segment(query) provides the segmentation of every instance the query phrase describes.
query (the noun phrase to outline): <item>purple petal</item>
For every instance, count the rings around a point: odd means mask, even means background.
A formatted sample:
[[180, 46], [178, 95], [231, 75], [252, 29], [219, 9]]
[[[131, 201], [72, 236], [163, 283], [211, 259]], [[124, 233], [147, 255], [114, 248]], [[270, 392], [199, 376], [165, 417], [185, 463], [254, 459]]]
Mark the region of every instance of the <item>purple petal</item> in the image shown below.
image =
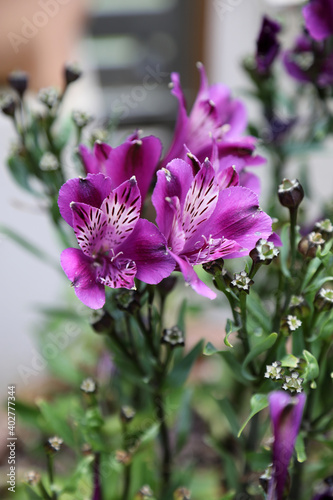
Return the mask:
[[156, 284], [171, 274], [175, 266], [174, 260], [168, 255], [166, 245], [166, 240], [155, 225], [144, 219], [140, 219], [136, 225], [135, 228], [126, 241], [116, 250], [123, 253], [123, 257], [131, 258], [136, 263], [137, 269], [137, 273], [136, 277], [142, 281], [149, 284]]
[[305, 25], [310, 34], [315, 40], [319, 41], [323, 40], [332, 34], [333, 34], [333, 0], [311, 0], [302, 10], [303, 15], [305, 20]]
[[162, 161], [160, 166], [162, 167], [166, 165], [173, 159], [179, 156], [179, 154], [182, 150], [184, 143], [186, 143], [188, 124], [189, 119], [187, 115], [185, 98], [180, 84], [180, 77], [178, 73], [171, 73], [171, 82], [172, 88], [171, 93], [177, 98], [178, 102], [178, 113], [176, 125], [173, 140], [168, 152]]
[[175, 197], [179, 198], [181, 207], [184, 205], [186, 196], [193, 179], [192, 167], [186, 162], [180, 159], [175, 159], [167, 165], [167, 168], [159, 170], [157, 173], [157, 182], [152, 197], [152, 202], [155, 208], [157, 214], [156, 221], [160, 230], [165, 236], [168, 239], [172, 229], [172, 222], [174, 218], [174, 212], [170, 204], [166, 199]]
[[113, 256], [110, 260], [105, 258], [103, 260], [103, 267], [98, 268], [97, 273], [97, 278], [99, 282], [111, 288], [122, 288], [131, 289], [135, 288], [134, 278], [136, 277], [137, 271], [137, 267], [135, 262], [129, 258], [123, 258], [121, 251], [117, 255]]
[[187, 262], [181, 258], [177, 255], [170, 251], [170, 255], [174, 258], [178, 265], [180, 270], [182, 273], [186, 282], [190, 285], [195, 292], [199, 294], [212, 300], [216, 298], [216, 293], [211, 290], [208, 286], [199, 279], [192, 266], [192, 265]]
[[214, 211], [218, 200], [219, 188], [215, 180], [215, 172], [209, 161], [206, 161], [202, 166], [200, 170], [192, 182], [186, 197], [182, 217], [182, 224], [187, 242], [186, 246], [191, 245], [191, 240], [196, 237], [197, 230], [201, 232], [201, 225], [207, 221]]
[[79, 148], [79, 154], [80, 154], [83, 165], [87, 174], [98, 174], [100, 171], [99, 167], [99, 163], [97, 159], [93, 153], [84, 145], [80, 144], [78, 150]]
[[231, 258], [248, 255], [249, 251], [254, 247], [259, 238], [268, 239], [272, 232], [271, 227], [272, 223], [270, 217], [259, 209], [258, 198], [254, 192], [246, 188], [240, 187], [233, 187], [220, 191], [218, 202], [215, 210], [204, 229], [204, 234], [207, 238], [212, 237], [215, 239], [223, 237], [235, 241], [243, 247], [244, 251], [230, 254], [226, 257]]
[[110, 193], [111, 189], [111, 180], [102, 174], [89, 174], [85, 179], [81, 178], [76, 178], [68, 180], [60, 189], [59, 194], [58, 202], [60, 213], [66, 222], [73, 227], [73, 213], [70, 207], [71, 202], [85, 203], [99, 209], [103, 201]]
[[150, 136], [139, 139], [137, 135], [131, 135], [124, 143], [110, 151], [107, 161], [105, 163], [106, 173], [112, 180], [113, 186], [118, 186], [133, 176], [137, 179], [139, 189], [141, 193], [142, 201], [146, 196], [159, 161], [162, 149], [161, 141], [156, 136]]
[[123, 242], [131, 233], [140, 217], [141, 201], [140, 191], [136, 182], [135, 177], [129, 180], [124, 182], [114, 190], [110, 194], [102, 203], [101, 210], [107, 218], [107, 232], [106, 237], [110, 248], [115, 248]]
[[79, 244], [84, 254], [90, 257], [95, 257], [99, 252], [108, 250], [108, 248], [105, 241], [108, 227], [107, 226], [108, 221], [106, 215], [99, 209], [83, 203], [72, 202], [71, 207], [73, 214], [73, 228]]
[[61, 265], [65, 273], [73, 285], [76, 295], [84, 304], [93, 309], [98, 309], [102, 308], [105, 302], [105, 291], [104, 286], [96, 281], [96, 273], [95, 260], [85, 255], [80, 249], [68, 248], [63, 251], [61, 255]]
[[244, 171], [240, 173], [239, 180], [239, 184], [244, 187], [249, 189], [256, 193], [258, 195], [260, 195], [261, 187], [260, 183], [260, 179], [254, 174], [250, 172], [246, 172]]
[[239, 185], [239, 176], [235, 167], [231, 166], [223, 169], [216, 175], [216, 179], [220, 190], [228, 188], [228, 187], [237, 186]]
[[103, 170], [103, 167], [110, 154], [112, 150], [111, 146], [105, 143], [98, 141], [96, 141], [94, 145], [94, 154], [97, 161], [99, 165], [99, 170], [101, 173], [105, 173], [105, 167]]
[[275, 391], [269, 395], [269, 404], [274, 436], [273, 453], [273, 474], [269, 489], [268, 498], [272, 500], [276, 496], [276, 500], [282, 500], [283, 496], [284, 486], [288, 471], [288, 467], [293, 451], [296, 438], [298, 434], [306, 398], [304, 393], [298, 395], [294, 397], [283, 391]]

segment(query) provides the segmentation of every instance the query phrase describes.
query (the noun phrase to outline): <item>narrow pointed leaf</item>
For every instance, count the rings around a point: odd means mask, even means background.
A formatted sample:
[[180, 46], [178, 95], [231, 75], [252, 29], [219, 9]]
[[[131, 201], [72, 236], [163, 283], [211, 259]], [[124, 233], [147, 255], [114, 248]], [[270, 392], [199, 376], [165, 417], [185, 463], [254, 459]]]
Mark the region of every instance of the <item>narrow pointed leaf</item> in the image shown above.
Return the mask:
[[242, 375], [247, 379], [252, 381], [256, 378], [248, 372], [247, 367], [249, 363], [257, 357], [257, 356], [271, 348], [277, 340], [278, 335], [277, 333], [273, 333], [253, 347], [245, 359], [242, 366]]
[[245, 421], [240, 429], [238, 433], [238, 437], [240, 437], [244, 429], [248, 423], [252, 418], [255, 415], [268, 406], [269, 403], [267, 394], [254, 394], [256, 395], [252, 396], [250, 404], [251, 408], [251, 412], [249, 416]]

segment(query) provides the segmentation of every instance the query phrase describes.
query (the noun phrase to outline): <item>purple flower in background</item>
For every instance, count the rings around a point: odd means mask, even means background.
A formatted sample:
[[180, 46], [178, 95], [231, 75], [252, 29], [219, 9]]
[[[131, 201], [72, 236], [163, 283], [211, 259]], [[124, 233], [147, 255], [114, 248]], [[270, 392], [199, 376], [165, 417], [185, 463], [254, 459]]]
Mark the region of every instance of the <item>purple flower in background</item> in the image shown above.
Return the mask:
[[172, 144], [161, 165], [164, 166], [173, 159], [181, 156], [184, 144], [188, 147], [190, 151], [200, 159], [202, 150], [207, 147], [211, 147], [211, 142], [212, 138], [219, 140], [232, 140], [239, 137], [245, 130], [247, 123], [247, 119], [245, 107], [240, 100], [232, 99], [230, 93], [230, 89], [226, 86], [219, 84], [209, 86], [205, 70], [202, 64], [198, 63], [201, 81], [199, 91], [189, 116], [187, 115], [185, 99], [180, 83], [180, 79], [179, 74], [175, 73], [171, 74], [172, 84], [172, 94], [178, 99], [179, 107], [178, 115], [174, 137]]
[[333, 0], [311, 0], [302, 10], [305, 21], [305, 25], [310, 34], [313, 39], [317, 41], [321, 41], [325, 39], [329, 36], [333, 34]]
[[273, 470], [268, 489], [267, 500], [282, 500], [284, 491], [284, 488], [288, 472], [288, 466], [293, 453], [295, 443], [299, 430], [306, 398], [304, 393], [295, 396], [291, 396], [287, 393], [282, 391], [274, 391], [269, 396], [269, 406], [274, 435], [273, 454]]
[[194, 265], [206, 263], [219, 258], [230, 258], [248, 255], [259, 238], [268, 238], [271, 233], [271, 220], [269, 216], [261, 211], [258, 206], [258, 199], [255, 193], [248, 189], [234, 185], [232, 171], [227, 171], [225, 177], [217, 183], [214, 168], [208, 160], [203, 163], [198, 172], [194, 176], [192, 165], [181, 159], [175, 159], [157, 173], [158, 180], [152, 196], [152, 200], [157, 213], [156, 221], [160, 230], [166, 237], [170, 255], [174, 258], [177, 264], [177, 269], [183, 273], [185, 279], [196, 292], [211, 299], [215, 298], [216, 294], [201, 281], [193, 270]]
[[256, 60], [257, 70], [259, 73], [264, 75], [269, 73], [271, 67], [280, 50], [280, 44], [276, 35], [280, 32], [281, 28], [280, 24], [270, 19], [265, 15], [262, 22], [261, 30], [258, 37], [257, 42]]
[[156, 136], [151, 136], [140, 138], [138, 133], [134, 133], [120, 146], [113, 148], [107, 144], [99, 142], [95, 143], [94, 148], [92, 153], [84, 144], [79, 146], [80, 154], [87, 174], [93, 174], [102, 173], [110, 178], [112, 182], [112, 188], [118, 187], [121, 183], [129, 179], [134, 175], [136, 177], [141, 194], [142, 200], [144, 200], [148, 190], [159, 161], [162, 149], [161, 141]]
[[114, 288], [134, 288], [134, 277], [150, 284], [156, 284], [171, 273], [175, 265], [166, 252], [166, 241], [154, 224], [140, 218], [141, 196], [135, 178], [130, 179], [111, 191], [111, 180], [103, 175], [90, 175], [85, 179], [70, 179], [61, 189], [59, 195], [59, 207], [62, 217], [73, 227], [80, 249], [70, 247], [61, 253], [61, 264], [65, 273], [72, 283], [77, 296], [86, 305], [94, 309], [100, 309], [105, 304], [105, 285]]
[[333, 53], [329, 53], [327, 54], [323, 43], [312, 40], [308, 34], [303, 34], [297, 38], [293, 49], [285, 52], [283, 59], [284, 64], [289, 75], [300, 82], [311, 82], [319, 87], [326, 87], [333, 84]]

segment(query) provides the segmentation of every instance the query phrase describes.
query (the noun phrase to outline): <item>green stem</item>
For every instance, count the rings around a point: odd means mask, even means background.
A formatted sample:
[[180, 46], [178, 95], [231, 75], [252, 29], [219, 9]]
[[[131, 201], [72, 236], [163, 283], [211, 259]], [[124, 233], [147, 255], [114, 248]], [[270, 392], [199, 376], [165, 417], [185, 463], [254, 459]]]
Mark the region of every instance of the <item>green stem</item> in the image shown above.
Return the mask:
[[166, 422], [166, 417], [164, 403], [161, 390], [159, 389], [155, 394], [154, 400], [156, 411], [158, 421], [160, 425], [160, 433], [159, 435], [161, 443], [162, 449], [162, 461], [161, 480], [162, 478], [161, 490], [164, 494], [168, 490], [170, 482], [171, 476], [171, 465], [172, 459], [170, 441], [168, 428]]
[[124, 476], [124, 483], [123, 487], [122, 500], [127, 500], [129, 499], [129, 495], [131, 482], [131, 473], [132, 467], [131, 469], [131, 464], [127, 464], [129, 465], [125, 465]]
[[56, 492], [54, 491], [52, 491], [54, 484], [54, 476], [53, 461], [53, 457], [52, 455], [48, 453], [47, 456], [47, 468], [50, 486], [51, 488], [51, 496], [52, 500], [57, 500], [58, 496]]
[[291, 260], [290, 269], [292, 276], [294, 273], [294, 268], [296, 257], [296, 234], [297, 212], [297, 208], [290, 208], [290, 246]]

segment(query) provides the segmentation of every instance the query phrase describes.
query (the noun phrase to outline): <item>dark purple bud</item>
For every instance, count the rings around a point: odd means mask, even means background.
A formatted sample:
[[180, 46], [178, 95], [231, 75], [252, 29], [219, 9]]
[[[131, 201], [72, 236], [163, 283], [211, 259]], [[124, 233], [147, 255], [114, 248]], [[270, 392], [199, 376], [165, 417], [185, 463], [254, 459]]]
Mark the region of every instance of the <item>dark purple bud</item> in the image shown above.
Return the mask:
[[114, 320], [108, 312], [104, 311], [103, 310], [103, 315], [93, 323], [92, 322], [91, 326], [96, 333], [103, 333], [107, 330], [109, 330], [113, 327], [114, 323]]
[[322, 311], [328, 311], [332, 309], [333, 307], [333, 290], [329, 288], [326, 288], [322, 287], [316, 294], [314, 301], [314, 305], [317, 310], [321, 312]]
[[15, 71], [11, 73], [10, 73], [8, 77], [8, 82], [11, 87], [15, 90], [16, 90], [20, 97], [21, 98], [22, 98], [28, 86], [28, 84], [29, 78], [27, 73], [23, 71]]
[[205, 271], [210, 274], [214, 276], [219, 275], [222, 273], [223, 268], [224, 264], [224, 260], [222, 258], [210, 262], [204, 263], [202, 266]]
[[280, 44], [277, 38], [277, 34], [280, 32], [281, 28], [280, 24], [272, 20], [265, 16], [263, 20], [257, 43], [256, 61], [258, 74], [259, 73], [263, 75], [268, 74], [273, 63], [279, 52], [280, 48]]
[[80, 78], [82, 74], [81, 70], [77, 64], [67, 64], [64, 69], [64, 73], [66, 85], [67, 86]]
[[16, 108], [16, 101], [13, 96], [9, 94], [5, 94], [5, 95], [1, 97], [0, 103], [0, 107], [3, 113], [8, 116], [14, 117]]
[[313, 232], [308, 235], [303, 237], [299, 242], [298, 247], [299, 252], [305, 257], [312, 259], [316, 256], [317, 250], [321, 248], [321, 246], [325, 244], [325, 240], [322, 235], [318, 232]]
[[297, 179], [290, 180], [285, 178], [279, 186], [278, 191], [278, 195], [281, 205], [291, 209], [293, 208], [297, 208], [300, 204], [304, 197], [304, 192], [302, 187], [300, 183]]
[[176, 326], [171, 327], [173, 328], [164, 329], [162, 334], [161, 343], [167, 344], [169, 347], [173, 348], [177, 347], [181, 347], [185, 345], [184, 333]]

